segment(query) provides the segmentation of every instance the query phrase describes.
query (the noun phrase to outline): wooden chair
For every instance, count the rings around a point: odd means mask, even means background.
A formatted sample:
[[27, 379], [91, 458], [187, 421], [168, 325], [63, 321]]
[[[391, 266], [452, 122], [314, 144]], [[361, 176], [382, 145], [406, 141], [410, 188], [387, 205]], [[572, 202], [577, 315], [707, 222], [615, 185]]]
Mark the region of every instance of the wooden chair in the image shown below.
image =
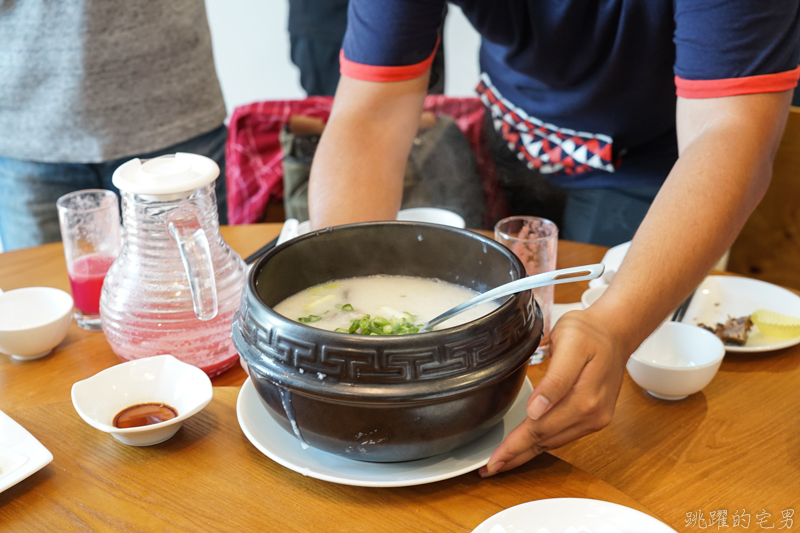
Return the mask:
[[731, 249], [728, 270], [787, 287], [800, 289], [800, 107], [793, 107], [790, 111], [786, 127], [774, 163], [772, 181], [765, 196], [747, 222]]

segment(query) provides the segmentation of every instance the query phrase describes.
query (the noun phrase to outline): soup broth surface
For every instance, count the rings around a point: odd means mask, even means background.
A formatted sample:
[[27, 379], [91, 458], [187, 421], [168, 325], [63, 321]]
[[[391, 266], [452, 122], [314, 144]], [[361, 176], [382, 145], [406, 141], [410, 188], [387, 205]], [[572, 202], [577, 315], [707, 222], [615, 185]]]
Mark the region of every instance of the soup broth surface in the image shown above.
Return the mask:
[[[389, 328], [373, 334], [397, 334], [414, 333], [416, 328], [461, 303], [478, 295], [478, 293], [461, 286], [435, 279], [406, 276], [379, 275], [335, 280], [306, 289], [284, 300], [274, 307], [275, 311], [288, 318], [325, 330], [351, 332], [355, 320], [360, 320], [368, 314], [373, 323], [377, 323], [379, 328]], [[437, 326], [437, 330], [456, 326], [473, 320], [487, 314], [498, 307], [498, 302], [492, 301], [462, 313]], [[386, 319], [386, 325], [375, 318]]]

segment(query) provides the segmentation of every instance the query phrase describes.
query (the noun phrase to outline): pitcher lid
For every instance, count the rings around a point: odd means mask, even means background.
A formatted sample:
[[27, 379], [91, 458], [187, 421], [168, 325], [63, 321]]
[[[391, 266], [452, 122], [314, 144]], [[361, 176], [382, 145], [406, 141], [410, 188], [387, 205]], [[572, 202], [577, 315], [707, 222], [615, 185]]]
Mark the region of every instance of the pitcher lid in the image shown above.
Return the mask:
[[112, 181], [115, 186], [122, 191], [136, 194], [149, 195], [165, 195], [190, 191], [204, 186], [214, 181], [220, 175], [220, 168], [213, 159], [200, 155], [180, 152], [175, 154], [163, 155], [155, 158], [143, 160], [136, 158], [124, 163], [114, 171]]

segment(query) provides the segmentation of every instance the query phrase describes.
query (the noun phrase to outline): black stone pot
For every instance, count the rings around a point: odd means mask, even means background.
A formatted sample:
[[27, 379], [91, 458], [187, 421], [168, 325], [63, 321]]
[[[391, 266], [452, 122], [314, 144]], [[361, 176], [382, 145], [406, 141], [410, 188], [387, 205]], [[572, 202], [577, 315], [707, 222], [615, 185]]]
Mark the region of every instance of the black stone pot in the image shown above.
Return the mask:
[[530, 290], [514, 295], [489, 314], [463, 325], [443, 330], [404, 336], [365, 336], [324, 331], [279, 315], [271, 308], [286, 298], [311, 286], [339, 278], [383, 274], [437, 278], [482, 292], [524, 276], [524, 266], [511, 251], [488, 238], [468, 231], [420, 223], [386, 222], [340, 226], [304, 235], [273, 249], [256, 263], [249, 274], [241, 306], [233, 321], [232, 337], [246, 363], [263, 404], [282, 427], [315, 448], [353, 459], [377, 462], [409, 461], [444, 453], [480, 437], [502, 419], [521, 388], [529, 359], [541, 339], [544, 322]]

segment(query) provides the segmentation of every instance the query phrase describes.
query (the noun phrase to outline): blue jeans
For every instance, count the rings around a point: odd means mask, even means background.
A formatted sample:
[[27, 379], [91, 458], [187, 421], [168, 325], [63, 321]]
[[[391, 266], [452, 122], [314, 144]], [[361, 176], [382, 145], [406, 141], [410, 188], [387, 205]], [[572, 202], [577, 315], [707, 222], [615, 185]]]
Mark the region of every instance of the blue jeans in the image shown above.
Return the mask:
[[661, 186], [639, 186], [635, 187], [565, 189], [567, 197], [563, 218], [563, 229], [560, 233], [560, 237], [569, 240], [611, 247], [631, 240], [648, 210], [660, 187]]
[[44, 163], [0, 157], [0, 237], [4, 250], [8, 251], [61, 240], [56, 204], [57, 199], [63, 195], [77, 190], [97, 188], [112, 190], [118, 194], [118, 190], [112, 183], [113, 172], [122, 164], [134, 158], [145, 159], [178, 152], [194, 153], [204, 155], [216, 161], [220, 168], [220, 176], [215, 183], [220, 223], [227, 224], [227, 207], [225, 173], [225, 145], [227, 137], [227, 127], [222, 125], [214, 130], [184, 142], [147, 154], [135, 155], [101, 163]]

